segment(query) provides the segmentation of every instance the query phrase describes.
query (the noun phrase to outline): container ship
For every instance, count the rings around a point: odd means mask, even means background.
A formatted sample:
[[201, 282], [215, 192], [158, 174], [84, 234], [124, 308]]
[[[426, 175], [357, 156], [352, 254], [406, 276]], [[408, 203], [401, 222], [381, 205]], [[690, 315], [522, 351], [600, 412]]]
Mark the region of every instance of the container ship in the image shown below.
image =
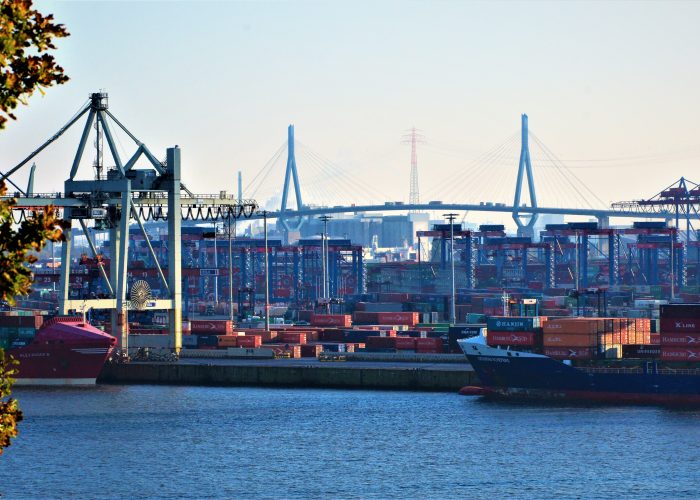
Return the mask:
[[[511, 399], [570, 400], [599, 403], [622, 403], [700, 406], [700, 304], [673, 304], [660, 306], [661, 328], [657, 343], [643, 342], [630, 343], [630, 335], [647, 337], [646, 332], [630, 332], [628, 321], [617, 318], [618, 330], [614, 329], [616, 318], [558, 318], [547, 321], [540, 318], [499, 318], [492, 321], [514, 331], [488, 332], [486, 337], [457, 340], [481, 381], [482, 386], [462, 388], [462, 394]], [[529, 325], [530, 331], [521, 331]]]
[[20, 312], [0, 312], [0, 346], [5, 349], [6, 356], [11, 356], [19, 361], [18, 372], [15, 376], [16, 385], [91, 385], [96, 383], [96, 379], [116, 344], [116, 339], [102, 331], [86, 323], [82, 317], [54, 317], [44, 321], [43, 316], [30, 313], [24, 314]]

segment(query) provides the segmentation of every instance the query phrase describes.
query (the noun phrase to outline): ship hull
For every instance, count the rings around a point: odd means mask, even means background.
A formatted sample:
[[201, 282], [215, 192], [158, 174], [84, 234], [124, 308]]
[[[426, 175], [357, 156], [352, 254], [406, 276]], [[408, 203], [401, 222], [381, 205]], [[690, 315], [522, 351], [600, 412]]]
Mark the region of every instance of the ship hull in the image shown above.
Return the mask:
[[637, 370], [575, 367], [542, 355], [509, 351], [465, 342], [460, 344], [478, 376], [486, 397], [525, 400], [575, 401], [601, 403], [630, 404], [659, 404], [689, 406], [700, 406], [700, 371], [659, 369], [653, 362], [643, 364]]
[[36, 337], [25, 345], [11, 347], [7, 353], [19, 362], [15, 377], [15, 385], [94, 385], [116, 342], [114, 338], [86, 324], [73, 322], [57, 322], [38, 331]]

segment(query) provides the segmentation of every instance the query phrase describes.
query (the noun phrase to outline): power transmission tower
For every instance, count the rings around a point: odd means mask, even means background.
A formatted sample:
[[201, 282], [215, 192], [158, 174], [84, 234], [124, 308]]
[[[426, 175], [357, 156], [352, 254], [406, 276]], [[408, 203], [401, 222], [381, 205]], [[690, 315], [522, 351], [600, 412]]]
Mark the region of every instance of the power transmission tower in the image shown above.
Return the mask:
[[[403, 136], [403, 143], [411, 143], [411, 164], [410, 181], [409, 204], [412, 205], [416, 205], [420, 203], [418, 176], [417, 147], [417, 144], [425, 142], [424, 136], [414, 126], [410, 131], [410, 133]], [[418, 212], [415, 209], [409, 211], [412, 213]]]

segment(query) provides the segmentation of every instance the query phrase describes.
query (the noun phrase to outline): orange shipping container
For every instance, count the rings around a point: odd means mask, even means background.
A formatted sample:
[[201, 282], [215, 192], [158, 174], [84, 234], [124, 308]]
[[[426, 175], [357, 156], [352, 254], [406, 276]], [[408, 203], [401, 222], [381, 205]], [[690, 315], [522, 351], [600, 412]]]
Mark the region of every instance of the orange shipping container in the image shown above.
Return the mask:
[[589, 334], [602, 333], [604, 325], [603, 321], [596, 319], [571, 319], [569, 318], [563, 319], [555, 318], [543, 324], [543, 331], [546, 333], [582, 334]]
[[248, 335], [242, 336], [237, 337], [237, 346], [241, 348], [257, 348], [261, 347], [262, 343], [262, 339], [260, 335]]
[[279, 334], [278, 339], [280, 342], [292, 344], [306, 344], [306, 333], [294, 332], [295, 333], [289, 332], [283, 332]]
[[576, 334], [554, 333], [544, 333], [543, 338], [543, 343], [545, 347], [571, 346], [572, 347], [592, 347], [597, 345], [598, 338], [597, 334]]
[[310, 324], [316, 326], [327, 326], [350, 327], [351, 325], [351, 316], [343, 314], [329, 315], [320, 315], [314, 314], [311, 319]]

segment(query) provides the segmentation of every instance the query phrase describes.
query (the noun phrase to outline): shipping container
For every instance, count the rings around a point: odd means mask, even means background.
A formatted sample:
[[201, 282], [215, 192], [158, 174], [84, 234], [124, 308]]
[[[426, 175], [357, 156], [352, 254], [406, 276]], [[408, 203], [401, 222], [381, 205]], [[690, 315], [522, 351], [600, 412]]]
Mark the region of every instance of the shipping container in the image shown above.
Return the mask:
[[652, 359], [659, 358], [661, 354], [661, 347], [657, 345], [630, 344], [622, 346], [622, 358], [639, 359]]
[[443, 343], [441, 339], [437, 338], [415, 338], [415, 349], [417, 353], [439, 353], [443, 352]]
[[344, 347], [346, 347], [344, 343], [324, 343], [323, 345], [322, 343], [323, 351], [334, 352], [346, 352]]
[[540, 317], [511, 317], [494, 316], [487, 318], [487, 326], [488, 330], [501, 331], [532, 331], [542, 326], [542, 322]]
[[[35, 330], [41, 327], [43, 323], [43, 316], [39, 315], [32, 315], [0, 316], [0, 326], [7, 327], [17, 327], [32, 328]], [[17, 312], [23, 312], [22, 310]]]
[[415, 312], [378, 312], [377, 315], [379, 324], [383, 324], [415, 326], [419, 323], [419, 313]]
[[302, 358], [307, 357], [317, 358], [323, 350], [323, 346], [319, 344], [309, 344], [301, 346], [300, 355]]
[[233, 329], [231, 320], [191, 320], [190, 323], [192, 332], [196, 334], [228, 334], [232, 332]]
[[396, 341], [397, 337], [387, 337], [371, 336], [367, 338], [365, 343], [367, 349], [396, 349]]
[[543, 328], [544, 333], [585, 334], [591, 334], [602, 333], [604, 330], [604, 323], [602, 320], [595, 318], [555, 318], [544, 323]]
[[598, 355], [597, 348], [593, 347], [562, 346], [561, 346], [559, 347], [544, 347], [544, 354], [555, 359], [592, 359], [597, 358]]
[[340, 342], [344, 340], [344, 334], [343, 330], [339, 329], [324, 329], [319, 331], [318, 336], [318, 341], [327, 341]]
[[543, 345], [546, 347], [557, 347], [561, 346], [572, 347], [594, 347], [598, 345], [598, 338], [597, 334], [576, 334], [554, 333], [543, 333]]
[[471, 338], [477, 336], [483, 336], [486, 331], [486, 327], [482, 328], [478, 328], [479, 333], [473, 336], [469, 330], [462, 331], [449, 329], [451, 330], [448, 333], [448, 346], [449, 352], [454, 353], [461, 353], [462, 351], [459, 346], [457, 342], [458, 340], [466, 338]]
[[344, 333], [344, 339], [346, 342], [357, 343], [365, 343], [367, 338], [376, 334], [376, 331], [368, 330], [346, 330]]
[[335, 315], [324, 315], [314, 314], [311, 318], [310, 323], [314, 326], [328, 326], [349, 327], [352, 325], [351, 316], [343, 314]]
[[358, 324], [374, 324], [379, 323], [378, 313], [376, 312], [355, 311], [352, 316], [353, 323]]
[[491, 331], [490, 329], [487, 333], [487, 344], [493, 346], [499, 345], [520, 346], [534, 346], [540, 344], [541, 340], [541, 333], [530, 331], [512, 332]]
[[288, 332], [279, 332], [278, 337], [278, 342], [287, 344], [299, 344], [297, 345], [305, 344], [307, 340], [306, 333], [300, 332]]
[[674, 319], [696, 319], [700, 318], [700, 304], [666, 304], [660, 306], [660, 315], [661, 319], [669, 318]]
[[262, 343], [262, 335], [247, 335], [243, 336], [237, 336], [237, 347], [244, 348], [257, 348], [261, 347]]
[[696, 346], [700, 349], [700, 334], [690, 333], [660, 333], [660, 346]]
[[[383, 302], [379, 303], [365, 302], [357, 302], [355, 309], [356, 311], [375, 312], [403, 312], [403, 304], [400, 302]], [[430, 312], [429, 311], [421, 311], [424, 312]]]
[[661, 349], [661, 360], [666, 361], [698, 362], [700, 362], [700, 347], [694, 348], [677, 348], [662, 346]]
[[664, 334], [665, 333], [679, 332], [688, 333], [700, 333], [700, 317], [694, 318], [660, 318], [660, 333]]
[[218, 344], [218, 337], [215, 335], [198, 335], [197, 338], [197, 348], [204, 348], [208, 347], [211, 348], [215, 348]]
[[416, 338], [410, 337], [397, 336], [395, 340], [395, 348], [399, 350], [416, 350]]

